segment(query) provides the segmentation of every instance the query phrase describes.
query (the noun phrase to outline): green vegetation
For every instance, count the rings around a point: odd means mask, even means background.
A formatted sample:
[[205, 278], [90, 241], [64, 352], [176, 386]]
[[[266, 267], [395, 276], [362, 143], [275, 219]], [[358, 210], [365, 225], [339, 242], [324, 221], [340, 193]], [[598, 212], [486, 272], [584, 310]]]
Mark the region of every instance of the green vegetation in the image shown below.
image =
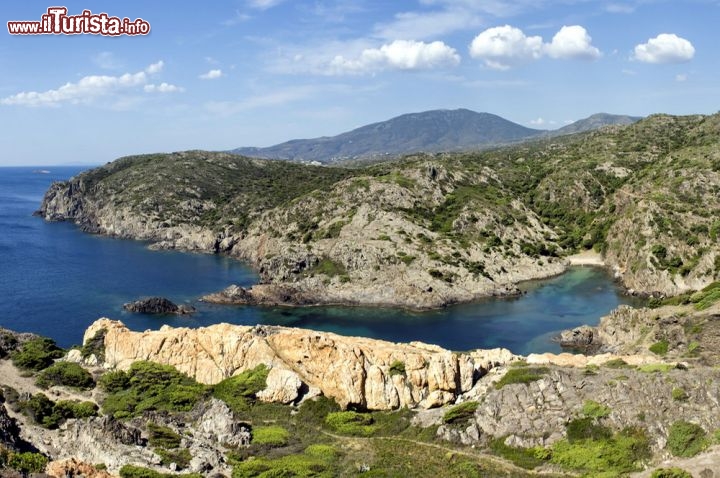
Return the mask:
[[693, 478], [693, 476], [688, 472], [680, 468], [674, 467], [672, 468], [662, 468], [654, 470], [650, 476], [650, 478]]
[[131, 465], [124, 465], [119, 472], [121, 478], [175, 478], [179, 477], [188, 478], [202, 478], [202, 475], [198, 473], [185, 474], [165, 473], [161, 473], [147, 468]]
[[592, 400], [586, 400], [583, 405], [582, 410], [582, 414], [587, 417], [597, 419], [604, 418], [610, 415], [611, 411], [610, 407], [604, 405]]
[[534, 448], [529, 448], [513, 447], [505, 444], [506, 437], [502, 437], [491, 440], [489, 447], [493, 453], [510, 461], [519, 467], [531, 470], [545, 463], [548, 455], [545, 449], [540, 447]]
[[620, 432], [613, 434], [605, 432], [594, 438], [569, 439], [560, 441], [554, 444], [551, 450], [551, 462], [584, 473], [584, 476], [617, 476], [642, 469], [641, 463], [650, 456], [649, 442], [643, 429], [628, 428]]
[[256, 458], [236, 463], [233, 470], [232, 478], [268, 477], [322, 477], [331, 478], [338, 475], [334, 472], [338, 453], [333, 447], [325, 445], [311, 445], [303, 453], [284, 456], [276, 459]]
[[447, 410], [443, 416], [443, 423], [455, 423], [467, 420], [473, 416], [479, 405], [478, 401], [469, 401], [454, 406]]
[[54, 360], [63, 356], [65, 352], [56, 345], [54, 341], [48, 338], [39, 337], [28, 341], [23, 344], [20, 349], [14, 352], [11, 357], [14, 365], [20, 368], [35, 371], [43, 370], [53, 364]]
[[217, 398], [223, 401], [236, 413], [247, 412], [255, 399], [255, 395], [260, 391], [266, 388], [266, 381], [269, 370], [263, 363], [251, 370], [245, 371], [238, 375], [225, 379], [212, 387], [212, 395]]
[[673, 423], [669, 429], [667, 447], [673, 455], [681, 457], [691, 457], [696, 455], [708, 446], [707, 432], [699, 425], [681, 420]]
[[684, 401], [688, 399], [688, 395], [686, 391], [682, 388], [678, 387], [674, 387], [671, 393], [671, 395], [673, 400], [678, 401]]
[[700, 291], [694, 294], [690, 297], [690, 301], [694, 304], [695, 309], [701, 311], [710, 307], [720, 300], [720, 280], [709, 285]]
[[647, 364], [637, 367], [638, 370], [644, 373], [667, 373], [672, 370], [676, 368], [676, 366], [672, 364]]
[[314, 267], [307, 269], [306, 274], [311, 275], [323, 274], [331, 278], [337, 276], [343, 276], [347, 274], [347, 271], [344, 265], [329, 258], [323, 257]]
[[95, 383], [90, 373], [78, 364], [70, 362], [57, 362], [41, 371], [37, 377], [36, 382], [37, 386], [41, 388], [46, 389], [52, 386], [65, 386], [82, 390], [94, 389]]
[[259, 445], [267, 445], [273, 447], [281, 447], [287, 445], [290, 436], [288, 430], [280, 426], [274, 425], [272, 426], [264, 426], [253, 428], [252, 433], [252, 443]]
[[378, 429], [373, 425], [374, 421], [372, 414], [359, 413], [354, 411], [340, 411], [334, 412], [328, 414], [325, 420], [325, 424], [333, 430], [342, 434], [357, 436], [370, 436]]
[[617, 358], [605, 362], [601, 365], [604, 367], [614, 369], [627, 368], [631, 368], [631, 366], [621, 358]]
[[394, 360], [391, 364], [389, 368], [389, 372], [390, 376], [398, 375], [402, 375], [405, 376], [406, 374], [406, 370], [405, 363], [399, 360]]
[[27, 452], [14, 452], [0, 446], [0, 475], [5, 476], [2, 469], [9, 469], [18, 472], [23, 476], [28, 476], [37, 473], [43, 473], [49, 460], [43, 455], [39, 453]]
[[507, 385], [520, 383], [527, 384], [540, 379], [549, 372], [549, 368], [545, 367], [519, 367], [517, 368], [510, 368], [507, 372], [495, 385], [495, 389], [500, 389]]
[[663, 356], [667, 354], [669, 346], [668, 340], [661, 340], [651, 345], [649, 348], [650, 351], [657, 355]]
[[168, 427], [158, 425], [149, 421], [146, 426], [149, 434], [148, 439], [149, 444], [153, 447], [167, 448], [171, 449], [179, 447], [181, 442], [181, 436]]
[[101, 329], [96, 332], [94, 336], [87, 341], [80, 350], [82, 357], [86, 359], [93, 355], [95, 355], [99, 362], [102, 363], [105, 357], [105, 348], [104, 341], [107, 330], [105, 329]]
[[81, 419], [88, 418], [97, 415], [97, 407], [94, 403], [90, 402], [68, 401], [66, 400], [54, 402], [42, 393], [38, 393], [25, 400], [18, 401], [18, 409], [24, 414], [33, 420], [37, 424], [49, 429], [57, 429], [65, 420], [74, 418]]
[[143, 361], [134, 362], [127, 372], [111, 372], [100, 378], [100, 385], [109, 393], [103, 403], [103, 412], [121, 419], [136, 416], [147, 410], [186, 411], [191, 409], [205, 393], [205, 387], [189, 377], [179, 372], [174, 367]]

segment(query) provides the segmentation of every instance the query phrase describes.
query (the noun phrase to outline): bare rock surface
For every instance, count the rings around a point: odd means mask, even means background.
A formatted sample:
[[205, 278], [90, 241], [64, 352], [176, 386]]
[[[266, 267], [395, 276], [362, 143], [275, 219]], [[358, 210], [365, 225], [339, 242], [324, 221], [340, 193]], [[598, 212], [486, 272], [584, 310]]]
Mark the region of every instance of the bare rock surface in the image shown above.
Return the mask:
[[152, 314], [168, 314], [187, 315], [196, 312], [195, 308], [189, 305], [185, 304], [178, 305], [168, 299], [161, 297], [151, 297], [131, 302], [123, 305], [123, 309], [133, 313]]

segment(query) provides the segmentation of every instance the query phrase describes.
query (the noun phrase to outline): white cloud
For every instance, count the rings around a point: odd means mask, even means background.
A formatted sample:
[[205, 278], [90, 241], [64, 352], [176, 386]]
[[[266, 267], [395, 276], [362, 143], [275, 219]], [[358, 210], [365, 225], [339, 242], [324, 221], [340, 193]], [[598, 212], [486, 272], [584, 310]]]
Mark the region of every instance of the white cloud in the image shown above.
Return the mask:
[[156, 63], [149, 65], [145, 70], [146, 73], [151, 74], [156, 74], [160, 72], [161, 72], [164, 67], [164, 62], [161, 60]]
[[571, 26], [563, 26], [554, 36], [551, 43], [546, 46], [546, 51], [551, 58], [562, 59], [587, 59], [591, 60], [599, 58], [601, 55], [600, 50], [591, 44], [592, 40], [584, 27], [577, 25]]
[[209, 80], [216, 79], [222, 77], [223, 73], [220, 69], [213, 69], [205, 73], [200, 75], [199, 78], [205, 80]]
[[261, 10], [265, 10], [273, 7], [278, 5], [285, 0], [248, 0], [247, 4], [252, 8]]
[[527, 36], [519, 29], [508, 25], [496, 27], [485, 30], [475, 37], [470, 46], [470, 55], [474, 58], [482, 58], [490, 68], [504, 70], [521, 63], [540, 58], [543, 53], [543, 42], [541, 36]]
[[635, 6], [631, 5], [614, 3], [611, 3], [605, 7], [605, 11], [609, 13], [626, 14], [634, 13], [636, 9]]
[[529, 121], [529, 124], [535, 126], [540, 126], [546, 124], [546, 122], [542, 117], [538, 117], [540, 118], [534, 119]]
[[684, 82], [688, 80], [688, 75], [686, 74], [677, 74], [675, 78], [676, 81], [679, 82]]
[[460, 63], [460, 58], [455, 49], [448, 46], [444, 42], [436, 41], [430, 43], [402, 40], [397, 40], [377, 48], [370, 48], [363, 50], [359, 57], [352, 59], [348, 59], [341, 55], [336, 56], [329, 65], [331, 74], [360, 74], [389, 69], [406, 70], [423, 70], [455, 66]]
[[415, 12], [404, 12], [396, 14], [393, 22], [376, 25], [375, 36], [385, 39], [423, 39], [436, 37], [460, 30], [476, 27], [482, 24], [481, 18], [472, 12], [465, 9], [452, 9], [448, 10], [421, 13]]
[[159, 72], [163, 66], [163, 61], [150, 65], [143, 71], [135, 73], [127, 73], [118, 76], [100, 75], [85, 76], [75, 83], [69, 82], [56, 89], [49, 90], [42, 92], [31, 91], [18, 93], [1, 99], [0, 104], [5, 105], [14, 105], [35, 107], [40, 106], [58, 106], [64, 103], [76, 104], [89, 103], [100, 97], [114, 95], [120, 92], [131, 90], [144, 85], [145, 87], [152, 86], [155, 91], [165, 92], [177, 87], [164, 83], [159, 86], [147, 85], [148, 75]]
[[658, 64], [665, 63], [681, 63], [690, 61], [694, 57], [695, 49], [691, 42], [674, 34], [669, 34], [663, 33], [654, 38], [649, 39], [647, 43], [636, 45], [634, 52], [634, 59], [642, 62]]
[[550, 43], [544, 43], [540, 36], [527, 36], [521, 29], [508, 25], [487, 29], [476, 36], [470, 45], [470, 55], [474, 58], [483, 59], [488, 67], [501, 70], [506, 70], [510, 68], [532, 60], [536, 60], [546, 55], [555, 59], [596, 59], [601, 56], [601, 52], [591, 44], [591, 38], [583, 27], [578, 25], [570, 26], [563, 26], [555, 35]]
[[148, 84], [144, 86], [144, 91], [148, 93], [152, 93], [156, 92], [160, 93], [164, 93], [183, 92], [184, 88], [164, 82], [158, 85], [152, 84]]
[[116, 70], [122, 68], [123, 65], [121, 61], [118, 60], [112, 52], [107, 51], [103, 51], [93, 57], [93, 62], [101, 68], [111, 70]]

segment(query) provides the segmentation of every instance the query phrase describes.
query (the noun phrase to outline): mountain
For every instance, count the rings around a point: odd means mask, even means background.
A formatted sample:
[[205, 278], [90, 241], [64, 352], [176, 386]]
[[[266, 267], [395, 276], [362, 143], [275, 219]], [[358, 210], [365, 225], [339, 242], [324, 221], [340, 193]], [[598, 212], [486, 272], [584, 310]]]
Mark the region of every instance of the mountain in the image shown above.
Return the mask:
[[465, 109], [435, 110], [417, 113], [405, 114], [386, 121], [370, 124], [336, 136], [294, 140], [264, 148], [237, 148], [231, 152], [248, 156], [269, 159], [285, 159], [305, 161], [317, 161], [325, 163], [336, 162], [341, 160], [418, 152], [432, 152], [468, 150], [515, 142], [542, 135], [544, 131], [525, 127], [489, 113], [479, 113]]
[[615, 115], [604, 113], [598, 113], [584, 119], [577, 121], [566, 126], [550, 132], [550, 136], [559, 136], [595, 130], [605, 126], [618, 125], [628, 125], [636, 122], [642, 119], [642, 117], [629, 116], [625, 115]]

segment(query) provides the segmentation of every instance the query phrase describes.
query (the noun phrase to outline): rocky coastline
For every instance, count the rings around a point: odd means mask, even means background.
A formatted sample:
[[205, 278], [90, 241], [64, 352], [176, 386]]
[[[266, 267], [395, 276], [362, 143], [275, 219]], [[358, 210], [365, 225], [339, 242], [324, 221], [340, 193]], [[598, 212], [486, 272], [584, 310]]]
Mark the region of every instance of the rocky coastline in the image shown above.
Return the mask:
[[[443, 447], [486, 447], [500, 438], [507, 447], [552, 449], [567, 440], [568, 426], [591, 404], [604, 407], [600, 421], [609, 430], [623, 430], [629, 426], [644, 430], [652, 456], [647, 463], [676, 463], [668, 451], [669, 425], [683, 419], [710, 431], [720, 429], [720, 422], [714, 411], [714, 398], [720, 394], [714, 368], [720, 361], [713, 342], [720, 332], [713, 318], [720, 314], [720, 305], [698, 312], [690, 306], [641, 309], [622, 306], [603, 318], [598, 326], [564, 334], [576, 344], [593, 345], [598, 354], [532, 354], [523, 358], [503, 349], [456, 352], [417, 342], [406, 344], [275, 326], [238, 326], [220, 324], [198, 329], [162, 327], [159, 331], [133, 332], [117, 320], [99, 319], [86, 330], [83, 349], [72, 350], [57, 363], [79, 363], [96, 377], [131, 370], [136, 363], [156, 363], [171, 366], [207, 387], [266, 367], [267, 376], [256, 395], [259, 402], [301, 411], [306, 403], [329, 398], [342, 409], [394, 414], [411, 409], [413, 426], [429, 430]], [[45, 472], [58, 477], [84, 470], [85, 476], [110, 477], [127, 464], [167, 472], [173, 469], [150, 444], [155, 426], [177, 433], [193, 459], [181, 466], [204, 476], [228, 476], [233, 471], [224, 454], [250, 441], [256, 424], [239, 419], [225, 402], [213, 398], [200, 403], [187, 413], [148, 412], [131, 420], [118, 420], [109, 415], [85, 419], [70, 419], [57, 430], [49, 430], [36, 424], [14, 403], [41, 391], [55, 400], [78, 399], [102, 404], [106, 394], [98, 389], [82, 392], [54, 386], [43, 392], [6, 359], [0, 360], [1, 382], [7, 403], [0, 405], [0, 446], [12, 450], [35, 450], [53, 459]], [[12, 356], [36, 336], [3, 331], [3, 354]], [[695, 459], [682, 461], [685, 468], [700, 473], [720, 457], [720, 450], [710, 448]], [[480, 404], [466, 419], [456, 424], [447, 421], [448, 411], [467, 403]], [[527, 382], [508, 381], [509, 377], [531, 372], [540, 374]], [[92, 463], [103, 463], [104, 469], [89, 470]], [[661, 352], [652, 345], [659, 342], [668, 344]], [[545, 469], [563, 477], [559, 467]]]

